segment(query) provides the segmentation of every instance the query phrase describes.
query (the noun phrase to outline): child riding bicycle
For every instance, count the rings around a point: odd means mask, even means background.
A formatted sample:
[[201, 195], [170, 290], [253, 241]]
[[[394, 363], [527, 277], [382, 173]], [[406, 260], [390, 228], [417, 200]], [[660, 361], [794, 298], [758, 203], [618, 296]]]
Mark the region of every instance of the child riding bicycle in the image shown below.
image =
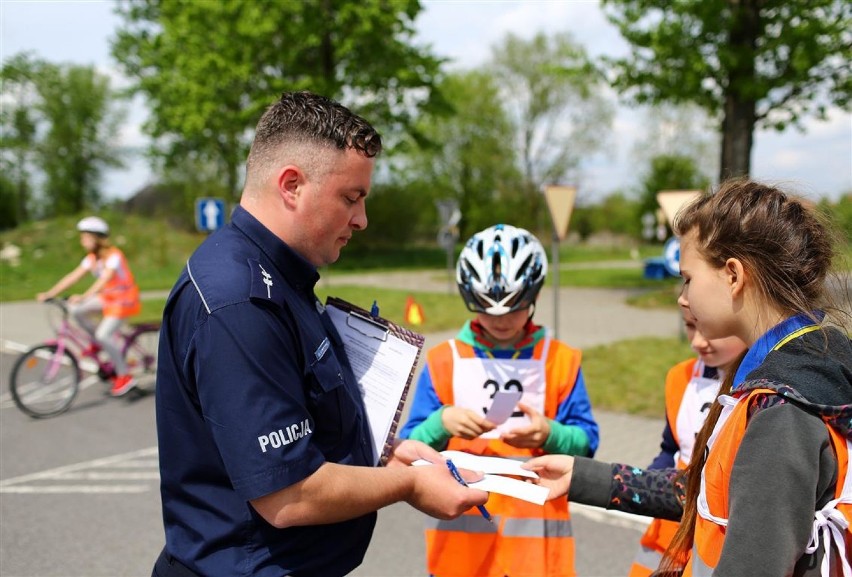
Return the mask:
[[[138, 287], [122, 251], [112, 246], [109, 240], [109, 226], [104, 220], [96, 216], [90, 216], [78, 221], [77, 229], [80, 233], [80, 242], [87, 254], [76, 268], [67, 274], [46, 292], [38, 293], [37, 300], [41, 302], [54, 297], [76, 284], [89, 272], [97, 279], [82, 295], [72, 295], [69, 299], [69, 309], [75, 320], [91, 335], [99, 347], [109, 355], [115, 369], [110, 392], [111, 396], [120, 396], [130, 391], [136, 384], [129, 373], [126, 361], [115, 341], [115, 335], [125, 318], [138, 314], [141, 309]], [[97, 326], [91, 317], [97, 314], [102, 316]]]

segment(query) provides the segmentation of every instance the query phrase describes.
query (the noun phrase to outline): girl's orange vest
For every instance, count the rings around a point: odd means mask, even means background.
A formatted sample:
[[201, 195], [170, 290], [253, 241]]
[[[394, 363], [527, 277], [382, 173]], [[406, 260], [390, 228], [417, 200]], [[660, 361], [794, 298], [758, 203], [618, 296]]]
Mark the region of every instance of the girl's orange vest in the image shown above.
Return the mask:
[[107, 255], [103, 260], [107, 259], [116, 254], [120, 257], [120, 265], [112, 277], [102, 289], [100, 294], [103, 304], [103, 316], [124, 318], [138, 314], [141, 309], [140, 294], [123, 252], [117, 248], [111, 247]]
[[[442, 577], [574, 577], [574, 543], [567, 500], [557, 499], [540, 506], [492, 492], [486, 505], [496, 524], [487, 523], [475, 507], [453, 521], [431, 520], [426, 532], [428, 570], [431, 574]], [[581, 352], [552, 339], [545, 365], [546, 380], [544, 416], [554, 419], [559, 405], [571, 393], [580, 368]], [[453, 354], [448, 341], [429, 350], [427, 361], [434, 388], [443, 405], [453, 405]], [[525, 459], [544, 454], [540, 449], [518, 449], [497, 440], [452, 438], [447, 448], [475, 454]], [[455, 341], [459, 356], [472, 359], [475, 355], [471, 345]], [[545, 340], [537, 342], [532, 358], [540, 360]]]
[[[728, 492], [731, 470], [747, 424], [749, 401], [756, 394], [777, 394], [771, 389], [755, 389], [739, 398], [730, 415], [722, 427], [708, 455], [703, 471], [705, 496], [711, 514], [716, 517], [728, 519]], [[719, 561], [727, 528], [697, 514], [692, 554], [683, 573], [684, 577], [709, 577]], [[839, 499], [849, 472], [849, 452], [847, 441], [833, 427], [826, 425], [838, 460], [838, 478], [834, 497]], [[845, 552], [834, 549], [831, 554], [833, 567], [825, 577], [829, 575], [840, 575], [838, 554], [842, 554], [847, 562], [852, 548], [852, 535], [848, 524], [852, 519], [852, 503], [839, 503], [835, 509], [846, 519], [847, 525], [842, 537]]]
[[[635, 559], [631, 566], [628, 577], [649, 577], [658, 567], [664, 553], [674, 536], [679, 526], [678, 522], [662, 519], [654, 519], [650, 524], [640, 540], [642, 551], [641, 556]], [[665, 388], [666, 415], [669, 427], [674, 437], [675, 442], [679, 443], [677, 428], [677, 419], [681, 404], [687, 387], [692, 378], [698, 358], [692, 358], [677, 364], [669, 370], [667, 374]], [[688, 463], [679, 460], [676, 464], [677, 468], [684, 469]]]

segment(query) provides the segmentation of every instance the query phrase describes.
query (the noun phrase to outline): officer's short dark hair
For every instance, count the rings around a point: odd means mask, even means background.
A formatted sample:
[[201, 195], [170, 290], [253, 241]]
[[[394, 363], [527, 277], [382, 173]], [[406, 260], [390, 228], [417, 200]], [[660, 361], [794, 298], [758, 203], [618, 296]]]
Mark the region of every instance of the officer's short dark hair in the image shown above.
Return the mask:
[[381, 150], [382, 144], [380, 135], [368, 122], [337, 102], [325, 97], [305, 91], [283, 93], [279, 100], [267, 108], [257, 125], [255, 137], [248, 157], [247, 170], [250, 176], [254, 169], [263, 168], [278, 151], [281, 146], [290, 143], [294, 146], [307, 144], [342, 151], [352, 148], [367, 157], [375, 157]]

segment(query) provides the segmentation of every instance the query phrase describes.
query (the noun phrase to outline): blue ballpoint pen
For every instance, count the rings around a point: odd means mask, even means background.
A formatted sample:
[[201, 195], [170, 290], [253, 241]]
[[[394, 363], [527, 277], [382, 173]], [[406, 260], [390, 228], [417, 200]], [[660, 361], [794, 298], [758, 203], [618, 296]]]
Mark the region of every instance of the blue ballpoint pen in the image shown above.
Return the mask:
[[[464, 480], [460, 474], [454, 463], [449, 459], [446, 460], [448, 469], [456, 480], [462, 485], [467, 487], [469, 485]], [[477, 508], [481, 514], [485, 519], [493, 524], [494, 520], [486, 508], [482, 505], [478, 505]]]

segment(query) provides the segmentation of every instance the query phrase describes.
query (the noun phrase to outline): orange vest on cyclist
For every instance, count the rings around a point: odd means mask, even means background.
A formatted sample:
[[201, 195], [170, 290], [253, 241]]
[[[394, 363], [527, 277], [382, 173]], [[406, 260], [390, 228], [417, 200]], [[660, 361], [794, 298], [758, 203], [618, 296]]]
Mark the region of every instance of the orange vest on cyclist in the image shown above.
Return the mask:
[[135, 281], [124, 254], [121, 250], [115, 247], [110, 247], [105, 258], [98, 259], [94, 254], [90, 254], [85, 258], [89, 260], [89, 268], [96, 276], [103, 274], [103, 270], [97, 271], [98, 264], [103, 265], [110, 257], [117, 256], [119, 260], [119, 265], [111, 278], [100, 291], [99, 296], [103, 304], [103, 316], [124, 318], [138, 314], [141, 309], [139, 289]]
[[[778, 394], [772, 389], [755, 389], [736, 397], [723, 396], [719, 398], [725, 407], [716, 427], [712, 444], [702, 475], [692, 553], [683, 574], [684, 577], [699, 577], [710, 576], [718, 564], [725, 538], [728, 509], [728, 488], [733, 464], [747, 425], [749, 401], [756, 394]], [[852, 571], [849, 566], [850, 552], [852, 548], [852, 533], [849, 528], [852, 517], [852, 473], [849, 460], [850, 444], [833, 426], [826, 424], [838, 462], [838, 477], [834, 499], [820, 510], [815, 512], [813, 549], [809, 548], [806, 552], [813, 553], [820, 546], [825, 552], [821, 571], [822, 577], [842, 575], [842, 569]]]
[[[505, 577], [574, 577], [574, 543], [567, 500], [559, 499], [547, 502], [542, 506], [492, 492], [486, 505], [495, 520], [494, 526], [483, 519], [477, 509], [473, 508], [455, 520], [447, 521], [430, 520], [426, 532], [427, 552], [427, 566], [430, 573], [442, 577]], [[559, 403], [570, 394], [580, 369], [581, 352], [560, 342], [545, 338], [537, 343], [531, 358], [540, 361], [545, 351], [544, 369], [546, 382], [543, 413], [548, 418], [555, 418]], [[427, 360], [436, 394], [444, 405], [454, 405], [453, 382], [454, 348], [460, 357], [467, 359], [476, 358], [471, 345], [456, 340], [442, 343], [429, 351]], [[544, 454], [542, 450], [515, 448], [497, 439], [479, 439], [468, 440], [452, 437], [446, 449], [464, 451], [473, 454], [525, 459]]]
[[[676, 455], [676, 468], [683, 470], [688, 465], [695, 437], [703, 424], [706, 414], [703, 410], [704, 401], [711, 401], [718, 391], [719, 383], [718, 379], [706, 379], [702, 377], [706, 365], [697, 358], [692, 358], [677, 364], [668, 371], [666, 378], [665, 394], [666, 414], [668, 425], [676, 443], [682, 449]], [[679, 522], [654, 518], [640, 540], [640, 550], [634, 560], [629, 572], [629, 577], [649, 577], [658, 567], [679, 526]], [[696, 379], [707, 381], [708, 392], [703, 394], [698, 389], [702, 386], [698, 381], [692, 388], [688, 387]]]

